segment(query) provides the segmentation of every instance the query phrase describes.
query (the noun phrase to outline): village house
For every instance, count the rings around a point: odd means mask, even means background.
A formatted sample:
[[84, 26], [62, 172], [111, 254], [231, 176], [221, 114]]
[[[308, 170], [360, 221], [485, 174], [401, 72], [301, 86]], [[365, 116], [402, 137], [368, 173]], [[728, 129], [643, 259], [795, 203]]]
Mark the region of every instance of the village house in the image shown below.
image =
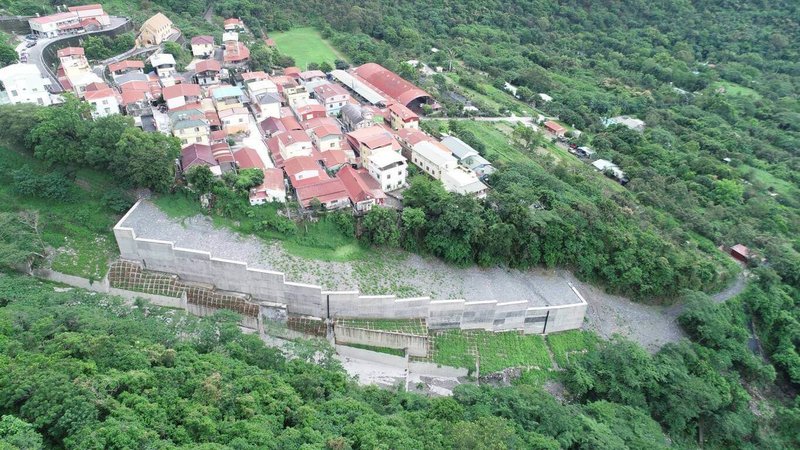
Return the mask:
[[220, 86], [212, 90], [212, 96], [214, 105], [217, 110], [221, 112], [222, 110], [232, 108], [239, 108], [243, 107], [244, 94], [240, 87], [234, 86]]
[[391, 129], [398, 130], [406, 128], [415, 129], [419, 129], [419, 116], [408, 108], [399, 103], [393, 103], [389, 108]]
[[292, 107], [299, 102], [303, 102], [309, 99], [309, 94], [304, 86], [300, 85], [283, 85], [283, 94], [286, 100], [286, 106]]
[[236, 162], [230, 146], [224, 138], [222, 140], [214, 139], [214, 132], [212, 132], [211, 145], [211, 150], [214, 157], [220, 167], [221, 171], [223, 174], [227, 172], [236, 170]]
[[442, 178], [442, 174], [457, 166], [457, 161], [447, 149], [437, 142], [425, 141], [421, 141], [412, 147], [411, 155], [412, 157], [411, 161], [426, 173], [437, 180]]
[[213, 155], [211, 146], [204, 144], [191, 144], [181, 149], [181, 168], [184, 173], [188, 172], [192, 167], [199, 166], [207, 166], [215, 176], [221, 176], [222, 172], [220, 167]]
[[249, 200], [251, 205], [255, 206], [270, 202], [277, 202], [286, 203], [286, 190], [283, 172], [281, 169], [273, 168], [263, 168], [264, 178], [262, 184], [250, 190]]
[[191, 42], [191, 49], [193, 57], [202, 58], [208, 58], [214, 55], [214, 37], [209, 35], [193, 36]]
[[346, 103], [341, 109], [341, 119], [346, 130], [353, 131], [375, 125], [374, 114], [372, 109], [364, 107], [360, 105], [351, 103]]
[[336, 149], [319, 152], [314, 152], [315, 157], [319, 160], [329, 173], [335, 173], [349, 163], [347, 155], [344, 151]]
[[120, 114], [120, 106], [116, 91], [105, 85], [102, 87], [97, 88], [99, 89], [86, 90], [84, 94], [84, 100], [93, 106], [91, 114], [93, 118], [105, 117], [114, 114]]
[[354, 209], [358, 213], [362, 213], [368, 211], [375, 205], [382, 205], [385, 203], [386, 195], [381, 189], [379, 183], [368, 173], [366, 169], [354, 169], [350, 166], [346, 166], [339, 171], [336, 176], [342, 181], [348, 194], [349, 199]]
[[238, 107], [236, 108], [230, 108], [219, 111], [218, 115], [221, 122], [223, 130], [229, 135], [233, 135], [247, 132], [249, 127], [249, 113], [247, 109], [243, 107]]
[[347, 90], [338, 84], [324, 84], [314, 88], [314, 96], [323, 106], [324, 104], [328, 116], [337, 116], [343, 107], [349, 102], [351, 98]]
[[126, 74], [132, 73], [136, 73], [143, 74], [144, 66], [144, 62], [139, 60], [125, 60], [120, 62], [109, 64], [108, 67], [109, 72], [115, 80], [119, 77]]
[[303, 128], [297, 120], [292, 116], [287, 116], [283, 117], [270, 117], [260, 122], [259, 126], [266, 137], [271, 137], [283, 132], [290, 131], [303, 130]]
[[633, 117], [627, 116], [618, 116], [610, 118], [604, 120], [604, 126], [608, 127], [613, 125], [618, 124], [622, 125], [634, 131], [643, 132], [645, 128], [645, 122], [639, 119]]
[[211, 59], [200, 61], [195, 65], [195, 72], [194, 79], [199, 85], [204, 87], [219, 84], [220, 80], [221, 65], [218, 61]]
[[62, 35], [90, 31], [96, 31], [110, 25], [110, 17], [104, 11], [102, 5], [98, 4], [85, 5], [69, 7], [67, 11], [45, 16], [32, 18], [28, 20], [31, 31], [34, 35], [42, 37], [51, 38]]
[[0, 104], [7, 104], [30, 103], [46, 106], [53, 104], [48, 88], [50, 84], [49, 78], [43, 77], [36, 65], [32, 64], [11, 64], [0, 69]]
[[58, 78], [64, 89], [73, 91], [78, 97], [82, 97], [87, 86], [93, 83], [103, 83], [102, 79], [93, 72], [82, 47], [67, 47], [57, 51], [57, 56], [59, 59], [60, 65], [57, 71]]
[[198, 84], [182, 83], [166, 87], [162, 91], [163, 98], [167, 105], [168, 109], [172, 110], [190, 104], [197, 102], [202, 98], [201, 88]]
[[321, 207], [328, 210], [334, 210], [348, 207], [350, 203], [348, 192], [343, 183], [339, 178], [330, 178], [314, 184], [303, 186], [295, 189], [297, 200], [303, 207], [308, 208], [312, 206], [314, 200], [318, 201]]
[[298, 73], [301, 83], [306, 84], [312, 82], [324, 80], [327, 78], [325, 73], [319, 70], [309, 70]]
[[316, 158], [309, 156], [297, 156], [286, 160], [283, 168], [291, 185], [296, 189], [305, 186], [317, 183], [330, 178], [326, 172], [318, 162]]
[[295, 130], [277, 133], [268, 140], [267, 144], [275, 160], [275, 164], [280, 167], [284, 162], [296, 157], [303, 156], [311, 156], [313, 151], [313, 145], [311, 139], [305, 131], [299, 130]]
[[624, 172], [618, 166], [612, 162], [604, 159], [599, 159], [592, 162], [592, 166], [597, 170], [617, 180], [620, 184], [624, 185], [628, 183], [628, 179]]
[[245, 27], [242, 20], [238, 18], [229, 18], [224, 20], [223, 25], [224, 31], [229, 32], [236, 32], [245, 31]]
[[159, 45], [168, 40], [171, 35], [176, 32], [172, 22], [163, 14], [159, 12], [145, 21], [140, 28], [140, 31], [136, 41], [137, 46], [144, 47]]
[[327, 117], [326, 108], [317, 101], [313, 99], [305, 99], [305, 100], [296, 102], [292, 107], [292, 110], [299, 122], [301, 122], [317, 118]]
[[407, 167], [406, 158], [396, 151], [389, 149], [384, 149], [373, 152], [365, 166], [369, 174], [379, 183], [382, 190], [388, 192], [401, 188], [407, 185]]
[[422, 105], [426, 104], [435, 109], [440, 107], [427, 92], [404, 79], [395, 73], [375, 63], [366, 63], [354, 69], [351, 74], [360, 79], [361, 82], [384, 94], [394, 101], [414, 111], [418, 112], [422, 110]]
[[396, 151], [400, 151], [400, 146], [389, 131], [377, 125], [352, 131], [346, 134], [347, 143], [357, 152], [361, 160], [362, 167], [368, 167], [369, 158], [371, 154], [377, 151], [385, 149]]
[[453, 192], [464, 195], [469, 195], [478, 198], [485, 198], [488, 190], [488, 187], [480, 181], [475, 173], [467, 168], [459, 165], [457, 165], [443, 172], [440, 179], [445, 189], [449, 192]]
[[559, 124], [553, 121], [545, 121], [543, 125], [545, 130], [557, 136], [561, 137], [565, 136], [566, 128]]
[[159, 78], [172, 78], [176, 73], [176, 62], [173, 55], [166, 53], [158, 53], [151, 56], [149, 60], [156, 73]]
[[729, 252], [731, 256], [741, 262], [746, 263], [750, 260], [750, 252], [749, 248], [741, 244], [736, 244], [730, 248]]
[[246, 45], [238, 41], [229, 40], [224, 43], [223, 58], [224, 66], [229, 68], [240, 69], [246, 68], [250, 60], [250, 51]]
[[453, 136], [446, 136], [442, 138], [441, 143], [451, 151], [453, 155], [458, 159], [459, 163], [473, 171], [479, 178], [483, 178], [495, 172], [495, 169], [491, 163], [483, 157], [473, 148], [458, 138]]
[[259, 122], [271, 117], [280, 117], [281, 113], [281, 107], [282, 105], [280, 96], [276, 93], [270, 93], [268, 92], [257, 95], [254, 99], [251, 97], [251, 106], [257, 119]]
[[420, 142], [425, 141], [435, 142], [435, 139], [422, 131], [415, 129], [400, 129], [394, 133], [401, 146], [401, 153], [407, 160], [411, 160], [412, 156], [412, 150], [413, 146]]
[[314, 119], [303, 124], [311, 137], [314, 147], [320, 151], [337, 150], [343, 150], [344, 136], [342, 132], [335, 122], [332, 123], [324, 120]]
[[197, 143], [209, 145], [210, 127], [204, 112], [196, 109], [173, 111], [169, 113], [169, 118], [172, 125], [172, 134], [181, 141], [182, 147], [188, 145]]

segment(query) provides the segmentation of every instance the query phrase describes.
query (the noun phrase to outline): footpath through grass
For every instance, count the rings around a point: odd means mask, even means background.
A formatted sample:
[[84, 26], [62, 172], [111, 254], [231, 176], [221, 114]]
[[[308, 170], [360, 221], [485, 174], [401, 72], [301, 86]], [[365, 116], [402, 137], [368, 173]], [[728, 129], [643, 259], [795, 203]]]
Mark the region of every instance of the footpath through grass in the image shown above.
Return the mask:
[[306, 69], [309, 63], [317, 63], [328, 62], [332, 67], [336, 59], [347, 60], [327, 41], [326, 41], [316, 29], [309, 27], [304, 27], [300, 28], [294, 28], [288, 31], [271, 33], [270, 37], [274, 40], [279, 51], [284, 54], [293, 57], [297, 66], [304, 70]]
[[43, 175], [49, 172], [41, 162], [28, 153], [5, 146], [0, 146], [0, 212], [18, 212], [26, 210], [38, 211], [42, 228], [42, 236], [47, 245], [56, 250], [50, 268], [61, 272], [97, 280], [104, 276], [108, 268], [108, 262], [119, 254], [111, 230], [118, 217], [108, 212], [102, 201], [103, 195], [110, 189], [115, 188], [113, 182], [104, 174], [86, 169], [75, 172], [75, 181], [66, 183], [61, 187], [71, 193], [68, 201], [58, 201], [19, 194], [14, 185], [13, 171], [28, 166], [36, 173]]

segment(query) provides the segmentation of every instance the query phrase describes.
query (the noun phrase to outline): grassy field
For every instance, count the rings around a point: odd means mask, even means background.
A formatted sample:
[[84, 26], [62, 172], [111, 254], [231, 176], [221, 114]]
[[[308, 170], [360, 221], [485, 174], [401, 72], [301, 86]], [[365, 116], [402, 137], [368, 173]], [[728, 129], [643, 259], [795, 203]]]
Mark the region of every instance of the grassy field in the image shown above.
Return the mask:
[[101, 199], [108, 188], [113, 187], [110, 179], [103, 174], [88, 170], [80, 170], [75, 175], [75, 182], [63, 187], [74, 193], [71, 201], [64, 202], [20, 195], [15, 192], [9, 170], [28, 166], [38, 173], [44, 173], [45, 169], [42, 163], [27, 153], [6, 147], [0, 145], [0, 166], [7, 167], [0, 176], [0, 212], [15, 212], [25, 210], [34, 210], [39, 212], [43, 230], [42, 236], [45, 242], [55, 250], [51, 265], [54, 270], [93, 279], [100, 279], [106, 274], [109, 260], [117, 256], [118, 252], [111, 229], [118, 218], [106, 212]]
[[594, 333], [578, 330], [569, 330], [571, 331], [562, 332], [548, 335], [546, 339], [556, 362], [562, 368], [566, 367], [570, 361], [584, 352], [592, 349], [597, 344], [598, 338]]
[[482, 374], [497, 372], [509, 367], [520, 367], [543, 371], [550, 368], [551, 364], [543, 337], [538, 335], [523, 335], [516, 332], [497, 333], [482, 331], [472, 331], [450, 330], [433, 336], [433, 361], [437, 363], [450, 366], [471, 368], [475, 367], [476, 356], [480, 356], [480, 370]]
[[725, 94], [728, 95], [747, 96], [752, 97], [756, 99], [760, 99], [762, 97], [760, 93], [752, 89], [732, 82], [726, 81], [717, 81], [710, 86], [715, 90], [721, 88], [725, 88]]
[[294, 58], [296, 65], [302, 69], [305, 69], [309, 63], [318, 63], [327, 62], [333, 66], [335, 59], [347, 60], [339, 52], [332, 47], [330, 43], [323, 39], [319, 32], [313, 28], [309, 27], [302, 28], [295, 28], [285, 32], [279, 32], [271, 33], [270, 37], [274, 40], [279, 51], [284, 54]]
[[777, 177], [765, 170], [746, 165], [743, 165], [738, 168], [739, 173], [744, 177], [748, 173], [752, 173], [752, 179], [764, 185], [767, 189], [772, 188], [776, 194], [786, 197], [795, 197], [800, 195], [800, 190], [793, 183]]

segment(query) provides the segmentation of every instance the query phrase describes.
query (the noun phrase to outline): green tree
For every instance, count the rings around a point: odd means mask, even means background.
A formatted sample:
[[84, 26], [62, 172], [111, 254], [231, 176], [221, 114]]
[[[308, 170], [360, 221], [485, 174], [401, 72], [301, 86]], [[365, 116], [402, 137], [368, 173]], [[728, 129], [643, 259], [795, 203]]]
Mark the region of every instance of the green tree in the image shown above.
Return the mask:
[[363, 218], [361, 225], [362, 233], [361, 237], [367, 242], [373, 245], [379, 246], [394, 247], [398, 246], [400, 241], [400, 231], [398, 223], [398, 215], [394, 209], [377, 207], [371, 208]]
[[84, 143], [90, 129], [90, 122], [86, 120], [89, 116], [90, 105], [80, 101], [68, 92], [64, 97], [65, 102], [57, 106], [38, 109], [36, 121], [27, 138], [34, 150], [35, 156], [51, 164], [81, 165], [86, 163], [86, 150]]
[[38, 212], [32, 211], [24, 211], [19, 213], [0, 212], [0, 267], [13, 270], [22, 269], [29, 271], [37, 263], [45, 259], [45, 245], [41, 237], [41, 224]]
[[0, 419], [0, 448], [27, 450], [38, 450], [43, 448], [42, 437], [36, 431], [32, 425], [12, 415], [3, 415]]
[[128, 128], [122, 135], [116, 146], [115, 156], [112, 160], [111, 170], [135, 186], [147, 187], [158, 192], [165, 192], [173, 185], [175, 174], [175, 160], [180, 153], [180, 144], [177, 138], [159, 133], [149, 133], [137, 128]]
[[190, 186], [197, 192], [201, 194], [201, 195], [212, 191], [216, 181], [215, 177], [208, 166], [204, 165], [198, 165], [190, 168], [186, 173], [186, 179]]

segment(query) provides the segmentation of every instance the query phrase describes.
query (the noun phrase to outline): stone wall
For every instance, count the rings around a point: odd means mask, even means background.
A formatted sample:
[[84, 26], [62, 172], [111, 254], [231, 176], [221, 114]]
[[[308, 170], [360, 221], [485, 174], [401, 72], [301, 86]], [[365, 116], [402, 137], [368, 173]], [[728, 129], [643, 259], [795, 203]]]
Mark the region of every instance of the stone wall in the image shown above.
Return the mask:
[[334, 328], [335, 334], [335, 340], [337, 344], [357, 344], [396, 349], [406, 349], [409, 356], [427, 357], [428, 353], [428, 340], [427, 336], [419, 336], [403, 333], [365, 329], [338, 325]]
[[554, 300], [555, 305], [539, 305], [525, 300], [504, 302], [488, 299], [484, 301], [446, 300], [433, 300], [427, 297], [399, 299], [392, 295], [376, 296], [361, 295], [358, 291], [323, 291], [320, 286], [289, 282], [281, 272], [250, 268], [245, 262], [214, 258], [209, 252], [176, 247], [173, 242], [138, 238], [133, 229], [123, 226], [130, 210], [113, 229], [122, 258], [141, 265], [144, 269], [175, 274], [184, 282], [204, 283], [219, 290], [242, 294], [255, 304], [267, 302], [285, 305], [289, 315], [314, 317], [326, 319], [347, 318], [376, 319], [424, 319], [430, 329], [481, 329], [490, 331], [522, 330], [526, 333], [542, 334], [578, 328], [582, 326], [587, 304], [578, 291], [570, 284], [570, 291], [563, 294], [567, 298]]

